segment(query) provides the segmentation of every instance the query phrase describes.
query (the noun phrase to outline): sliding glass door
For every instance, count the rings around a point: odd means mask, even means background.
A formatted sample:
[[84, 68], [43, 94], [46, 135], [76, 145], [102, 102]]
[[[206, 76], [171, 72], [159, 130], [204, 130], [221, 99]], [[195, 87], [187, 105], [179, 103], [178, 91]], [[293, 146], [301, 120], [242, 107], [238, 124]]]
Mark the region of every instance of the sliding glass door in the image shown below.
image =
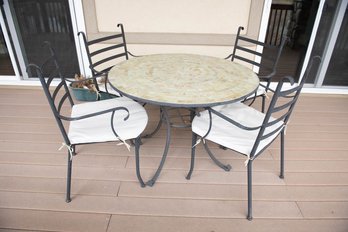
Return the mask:
[[67, 76], [72, 77], [74, 73], [79, 73], [79, 66], [76, 49], [69, 6], [69, 0], [4, 0], [5, 17], [8, 23], [9, 33], [13, 39], [14, 49], [16, 55], [18, 59], [18, 69], [24, 79], [33, 78], [26, 73], [25, 67], [30, 63], [42, 64], [48, 54], [46, 49], [43, 46], [44, 41], [49, 41], [56, 52], [58, 60], [63, 71]]
[[318, 71], [316, 75], [310, 77], [307, 81], [312, 84], [317, 88], [328, 88], [337, 87], [339, 88], [348, 86], [348, 31], [347, 0], [321, 0], [319, 9], [316, 18], [317, 28], [311, 36], [311, 40], [313, 40], [312, 46], [309, 46], [310, 54], [307, 54], [308, 58], [317, 55], [322, 56], [322, 62], [317, 66]]
[[325, 86], [348, 86], [348, 8], [346, 8], [343, 19], [337, 38], [331, 58], [328, 67], [323, 84]]

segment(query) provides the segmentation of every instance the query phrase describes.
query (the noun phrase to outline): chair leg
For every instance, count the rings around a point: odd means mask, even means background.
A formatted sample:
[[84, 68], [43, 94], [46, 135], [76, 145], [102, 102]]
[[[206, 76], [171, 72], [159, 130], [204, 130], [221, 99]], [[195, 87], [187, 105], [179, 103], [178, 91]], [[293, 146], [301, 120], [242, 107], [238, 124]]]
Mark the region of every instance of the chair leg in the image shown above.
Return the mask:
[[68, 159], [67, 176], [67, 184], [66, 197], [66, 201], [67, 203], [71, 202], [71, 184], [72, 168], [72, 158], [69, 152], [68, 155]]
[[249, 161], [247, 167], [247, 174], [248, 196], [248, 211], [247, 218], [250, 222], [253, 219], [252, 214], [252, 162], [254, 161], [250, 160]]
[[141, 176], [140, 171], [140, 163], [139, 152], [141, 143], [141, 139], [140, 136], [135, 139], [135, 152], [136, 168], [136, 174], [139, 181], [141, 187], [145, 187], [145, 184]]
[[197, 140], [197, 133], [196, 135], [193, 131], [192, 133], [192, 139], [191, 156], [191, 160], [190, 169], [186, 177], [187, 181], [188, 180], [190, 179], [194, 168], [195, 156], [195, 144]]
[[284, 129], [281, 133], [281, 149], [280, 153], [281, 151], [280, 158], [280, 176], [278, 176], [282, 179], [284, 179], [284, 139], [285, 141]]
[[262, 95], [261, 98], [262, 96], [262, 104], [261, 109], [263, 114], [265, 111], [265, 107], [266, 95]]

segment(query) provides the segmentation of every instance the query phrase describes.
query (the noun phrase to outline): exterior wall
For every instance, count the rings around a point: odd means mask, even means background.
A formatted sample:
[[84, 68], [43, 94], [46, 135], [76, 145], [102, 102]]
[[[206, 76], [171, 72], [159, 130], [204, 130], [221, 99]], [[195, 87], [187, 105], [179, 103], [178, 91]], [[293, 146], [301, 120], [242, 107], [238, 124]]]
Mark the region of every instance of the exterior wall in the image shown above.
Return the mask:
[[138, 55], [173, 52], [203, 54], [220, 57], [224, 57], [232, 52], [235, 36], [238, 26], [244, 26], [247, 36], [257, 39], [258, 37], [264, 1], [260, 0], [192, 0], [188, 1], [184, 0], [101, 0], [82, 0], [84, 12], [87, 36], [90, 39], [108, 35], [118, 30], [117, 23], [123, 23], [126, 35], [128, 50]]

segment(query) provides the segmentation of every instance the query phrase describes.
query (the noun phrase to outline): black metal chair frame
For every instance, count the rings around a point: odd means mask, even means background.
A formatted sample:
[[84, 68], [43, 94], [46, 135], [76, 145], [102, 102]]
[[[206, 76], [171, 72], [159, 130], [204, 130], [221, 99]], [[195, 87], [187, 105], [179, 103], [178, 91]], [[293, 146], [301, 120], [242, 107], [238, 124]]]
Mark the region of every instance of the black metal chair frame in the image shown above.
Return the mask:
[[[265, 92], [272, 91], [269, 87], [271, 82], [272, 82], [272, 78], [276, 73], [277, 66], [284, 46], [288, 40], [287, 37], [284, 37], [279, 46], [273, 46], [241, 35], [241, 31], [245, 29], [241, 25], [238, 30], [234, 45], [233, 52], [228, 56], [224, 59], [231, 59], [231, 61], [238, 60], [245, 62], [258, 67], [259, 68], [263, 68], [268, 71], [266, 75], [258, 75], [261, 81], [265, 81], [266, 85], [260, 83], [260, 86], [264, 88]], [[261, 52], [247, 48], [247, 46], [242, 46], [241, 44], [243, 41], [247, 45], [258, 46], [262, 46], [263, 49], [267, 48], [277, 52], [276, 53], [276, 56], [268, 56]], [[247, 58], [239, 55], [239, 51], [259, 57], [261, 61], [259, 62], [254, 61], [254, 59]], [[266, 94], [261, 95], [262, 99], [262, 112], [264, 112], [265, 108]], [[249, 105], [253, 104], [257, 96], [255, 92], [255, 94], [251, 101]], [[268, 65], [263, 64], [260, 62], [266, 60]]]
[[[263, 151], [269, 147], [278, 136], [280, 133], [280, 173], [279, 178], [284, 179], [284, 149], [285, 133], [286, 127], [304, 84], [312, 69], [314, 60], [322, 60], [318, 55], [312, 58], [300, 83], [296, 86], [286, 90], [282, 90], [284, 82], [288, 81], [292, 85], [294, 85], [294, 80], [291, 76], [286, 76], [278, 83], [262, 124], [256, 127], [247, 127], [235, 121], [212, 108], [207, 108], [209, 115], [209, 128], [206, 134], [201, 138], [203, 139], [208, 135], [212, 127], [213, 122], [212, 117], [212, 113], [232, 124], [242, 129], [251, 131], [254, 130], [258, 130], [258, 134], [255, 141], [250, 154], [247, 159], [247, 175], [248, 197], [248, 208], [247, 219], [252, 221], [252, 166], [253, 162]], [[195, 150], [195, 144], [197, 140], [197, 135], [193, 131], [192, 136], [191, 163], [190, 170], [185, 178], [190, 179], [194, 168]], [[279, 133], [274, 139], [265, 146], [262, 150], [257, 151], [261, 141], [262, 141], [277, 133]], [[229, 171], [223, 167], [229, 167], [229, 165], [225, 165], [215, 158], [214, 156], [208, 148], [208, 146], [204, 143], [206, 150], [210, 157], [214, 157], [213, 161], [227, 171]], [[266, 132], [266, 129], [278, 123], [281, 122], [281, 126]], [[282, 102], [279, 102], [280, 98]]]
[[[92, 73], [92, 77], [99, 92], [100, 91], [98, 87], [97, 78], [101, 77], [105, 77], [105, 89], [108, 93], [107, 82], [107, 77], [109, 70], [116, 64], [109, 65], [105, 68], [99, 69], [100, 66], [109, 63], [107, 62], [112, 62], [122, 58], [129, 59], [129, 55], [134, 57], [138, 57], [130, 53], [127, 49], [126, 39], [125, 36], [123, 24], [119, 24], [116, 26], [120, 28], [120, 33], [114, 34], [116, 35], [107, 36], [92, 40], [88, 41], [85, 33], [81, 31], [78, 32], [78, 36], [82, 36], [86, 52], [88, 57], [89, 67]], [[93, 45], [105, 43], [109, 43], [113, 41], [119, 39], [121, 40], [121, 42], [112, 44], [104, 48], [99, 49], [92, 52], [90, 49]], [[110, 53], [110, 52], [114, 53], [111, 56], [103, 57], [104, 54]], [[101, 56], [101, 58], [97, 58], [97, 56]]]
[[[65, 79], [62, 74], [53, 49], [47, 41], [44, 45], [48, 47], [51, 56], [40, 66], [33, 64], [29, 64], [27, 67], [27, 72], [35, 71], [35, 73], [39, 78], [51, 109], [65, 142], [64, 146], [68, 147], [68, 156], [67, 179], [66, 202], [71, 202], [71, 187], [72, 165], [73, 158], [76, 154], [76, 145], [82, 145], [80, 144], [72, 144], [69, 139], [68, 134], [64, 126], [63, 121], [75, 121], [97, 116], [102, 114], [111, 113], [110, 121], [112, 130], [116, 137], [119, 138], [114, 127], [114, 115], [116, 111], [124, 110], [128, 113], [124, 120], [129, 119], [129, 110], [125, 107], [115, 107], [110, 109], [75, 117], [64, 116], [61, 112], [62, 106], [65, 105], [67, 99], [71, 107], [75, 104], [69, 91], [69, 89]], [[140, 136], [135, 139], [134, 146], [135, 144], [136, 169], [136, 173], [142, 187], [146, 186], [145, 185], [140, 175], [139, 158], [139, 151], [141, 142]], [[46, 79], [44, 76], [43, 71], [48, 64], [54, 64], [54, 69]], [[57, 79], [58, 78], [61, 80], [57, 86], [51, 86], [53, 79]]]

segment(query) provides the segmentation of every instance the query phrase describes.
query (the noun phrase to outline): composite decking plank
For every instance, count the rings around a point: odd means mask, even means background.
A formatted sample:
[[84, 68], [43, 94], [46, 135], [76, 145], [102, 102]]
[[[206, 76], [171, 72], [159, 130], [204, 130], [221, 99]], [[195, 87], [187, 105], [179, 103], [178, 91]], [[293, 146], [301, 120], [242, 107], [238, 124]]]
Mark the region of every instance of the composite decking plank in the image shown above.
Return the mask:
[[254, 231], [261, 232], [295, 232], [326, 232], [330, 231], [335, 232], [346, 232], [348, 227], [348, 220], [298, 220], [293, 219], [289, 220], [279, 219], [275, 220], [259, 219], [255, 219], [251, 222], [244, 219], [224, 219], [196, 218], [174, 217], [162, 217], [140, 216], [112, 215], [109, 227], [108, 232], [122, 231], [123, 232], [132, 232], [136, 231], [147, 232], [158, 232], [162, 231], [171, 232], [193, 232], [210, 231], [229, 232], [233, 231], [246, 232]]
[[[170, 170], [164, 169], [158, 179], [158, 182], [173, 183], [199, 183], [222, 184], [242, 184], [246, 183], [246, 174], [244, 171], [240, 172], [235, 171], [233, 174], [225, 171], [217, 170], [202, 171], [198, 170], [194, 172], [190, 181], [185, 179], [187, 172], [186, 170]], [[30, 177], [53, 178], [65, 178], [66, 172], [66, 167], [62, 166], [34, 165], [10, 164], [0, 164], [0, 176], [7, 177]], [[92, 180], [101, 180], [124, 181], [137, 181], [134, 169], [129, 169], [109, 167], [82, 167], [78, 166], [73, 169], [73, 179]], [[283, 185], [285, 182], [278, 177], [278, 171], [272, 172], [258, 172], [254, 176], [254, 185]], [[140, 170], [144, 179], [150, 179], [154, 174], [156, 169], [144, 169]]]
[[[58, 150], [62, 145], [62, 141], [48, 142], [43, 143], [41, 142], [22, 142], [20, 147], [17, 142], [13, 141], [0, 141], [0, 153], [11, 152], [45, 153], [62, 154], [68, 154], [66, 149]], [[77, 156], [85, 154], [100, 154], [104, 155], [127, 156], [134, 156], [134, 151], [132, 146], [129, 152], [125, 146], [118, 146], [116, 142], [111, 142], [109, 143], [104, 143], [88, 145], [78, 145], [76, 148]], [[145, 141], [141, 148], [141, 157], [162, 157], [164, 146], [163, 144], [156, 146], [152, 146], [148, 145]], [[169, 150], [169, 156], [174, 157], [190, 157], [190, 147], [180, 146], [171, 146]], [[244, 156], [240, 155], [237, 155], [237, 153], [232, 151], [226, 151], [221, 149], [214, 145], [211, 149], [217, 157], [233, 158], [244, 159]], [[208, 157], [202, 146], [198, 146], [197, 149], [197, 156]], [[260, 159], [272, 159], [269, 151], [265, 151], [263, 155]]]
[[[297, 148], [297, 149], [286, 150], [285, 153], [285, 160], [331, 160], [329, 161], [338, 160], [348, 160], [348, 152], [344, 150], [319, 150], [314, 148], [311, 150], [301, 150], [301, 148]], [[273, 159], [278, 160], [280, 159], [280, 149], [268, 149], [268, 152], [270, 152]]]
[[[346, 160], [330, 161], [332, 160], [302, 160], [298, 161], [290, 160], [286, 160], [286, 172], [291, 172], [348, 172], [348, 161]], [[268, 172], [273, 171], [279, 171], [279, 161], [269, 160], [265, 160], [257, 159], [253, 164], [253, 170], [257, 172], [258, 171]], [[187, 169], [190, 163], [188, 159], [174, 158], [169, 157], [166, 162], [166, 166], [163, 168], [172, 169]], [[195, 170], [221, 170], [209, 159], [197, 159], [195, 163]], [[232, 165], [231, 175], [233, 175], [234, 171], [246, 171], [246, 168], [244, 164], [245, 158], [244, 160], [238, 159], [220, 159], [223, 163]], [[141, 163], [143, 168], [156, 168], [161, 158], [142, 158]], [[135, 168], [135, 157], [129, 157], [127, 164], [127, 168]]]
[[347, 219], [348, 217], [348, 202], [336, 201], [338, 202], [305, 202], [299, 201], [297, 203], [300, 208], [304, 218], [310, 219], [313, 218], [317, 219], [320, 218], [338, 218]]
[[[121, 182], [119, 196], [152, 198], [168, 198], [191, 199], [209, 199], [232, 200], [246, 200], [247, 196], [247, 191], [246, 182], [244, 185], [194, 184], [186, 185], [188, 184], [161, 183], [157, 184], [155, 188], [147, 188], [141, 189], [135, 182]], [[260, 201], [305, 201], [326, 202], [339, 201], [348, 202], [348, 186], [324, 186], [320, 185], [316, 186], [300, 186], [278, 185], [268, 186], [270, 185], [255, 185], [253, 188], [253, 199]]]
[[[48, 153], [39, 153], [21, 152], [23, 153], [15, 152], [0, 152], [0, 163], [15, 164], [25, 164], [48, 165], [55, 165], [66, 166], [67, 160], [67, 156], [64, 154], [57, 154], [46, 152]], [[126, 156], [119, 156], [107, 155], [105, 156], [101, 154], [84, 154], [75, 159], [79, 161], [74, 162], [74, 166], [109, 167], [120, 168], [125, 167], [128, 157]]]
[[284, 183], [285, 181], [286, 185], [289, 185], [307, 186], [316, 185], [335, 185], [340, 186], [338, 185], [344, 186], [348, 185], [348, 173], [333, 172], [335, 171], [333, 169], [332, 172], [325, 172], [327, 173], [319, 172], [296, 172], [290, 173], [292, 172], [285, 173]]
[[107, 230], [109, 222], [111, 215], [107, 214], [76, 213], [72, 212], [59, 212], [52, 210], [47, 211], [37, 210], [18, 209], [0, 208], [0, 228], [5, 229], [13, 229], [11, 228], [17, 229], [39, 231], [75, 231], [88, 232], [86, 231], [95, 232], [103, 232]]
[[[141, 188], [137, 182], [127, 182], [95, 180], [86, 180], [74, 179], [72, 183], [72, 194], [76, 196], [80, 195], [113, 196], [147, 198], [187, 199], [225, 200], [246, 200], [246, 184], [237, 185], [213, 184], [190, 184], [184, 183], [180, 184], [170, 183], [157, 183], [154, 188]], [[261, 201], [322, 201], [348, 201], [348, 186], [309, 186], [261, 185], [254, 185], [254, 199]], [[0, 191], [16, 192], [55, 193], [65, 194], [66, 179], [60, 178], [11, 177], [10, 177], [0, 177]]]
[[[64, 211], [82, 213], [122, 214], [131, 215], [166, 216], [206, 217], [219, 218], [245, 218], [246, 205], [245, 201], [197, 200], [165, 199], [155, 199], [99, 196], [94, 196], [80, 195], [76, 197], [73, 196], [71, 202], [67, 204], [64, 200], [64, 196], [60, 194], [34, 193], [14, 192], [0, 192], [0, 208], [44, 210]], [[298, 219], [303, 218], [295, 202], [258, 201], [254, 201], [254, 218], [279, 218]]]
[[[23, 176], [19, 177], [15, 177], [11, 176], [6, 177], [0, 176], [0, 191], [17, 192], [26, 192], [49, 193], [59, 193], [64, 194], [66, 190], [66, 179], [62, 178], [31, 177]], [[119, 192], [120, 182], [118, 181], [90, 180], [72, 179], [72, 184], [73, 188], [71, 190], [73, 195], [92, 195], [117, 196], [118, 190]]]

